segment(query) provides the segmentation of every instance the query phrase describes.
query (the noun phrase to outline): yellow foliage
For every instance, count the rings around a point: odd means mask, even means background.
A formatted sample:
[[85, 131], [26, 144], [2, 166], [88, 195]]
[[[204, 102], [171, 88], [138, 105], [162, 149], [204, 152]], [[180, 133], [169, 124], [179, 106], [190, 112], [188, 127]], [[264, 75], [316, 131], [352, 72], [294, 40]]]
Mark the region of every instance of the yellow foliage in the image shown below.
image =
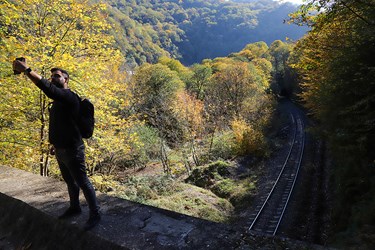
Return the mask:
[[11, 62], [17, 57], [24, 56], [32, 69], [48, 79], [51, 67], [60, 67], [66, 69], [71, 76], [69, 85], [72, 90], [92, 101], [95, 107], [96, 125], [93, 138], [87, 140], [86, 150], [88, 166], [92, 168], [108, 154], [113, 153], [127, 154], [131, 148], [129, 144], [137, 144], [137, 136], [128, 132], [134, 121], [130, 118], [126, 120], [117, 115], [119, 108], [125, 109], [129, 104], [130, 93], [126, 86], [126, 74], [122, 71], [123, 57], [112, 45], [114, 41], [113, 37], [108, 35], [108, 25], [104, 14], [105, 4], [93, 4], [86, 0], [56, 0], [46, 1], [29, 0], [25, 1], [0, 1], [0, 23], [4, 26], [0, 27], [0, 65], [2, 69], [0, 75], [0, 91], [4, 94], [0, 102], [0, 120], [2, 129], [0, 131], [0, 164], [4, 164], [35, 171], [43, 165], [48, 165], [51, 158], [48, 154], [48, 107], [50, 100], [23, 75], [13, 76]]
[[256, 58], [250, 62], [254, 65], [257, 70], [257, 74], [261, 77], [261, 81], [258, 81], [258, 86], [264, 91], [270, 88], [271, 79], [272, 63], [266, 59], [264, 58]]
[[246, 122], [243, 118], [239, 117], [231, 121], [231, 126], [235, 139], [237, 147], [238, 153], [244, 155], [244, 154], [261, 152], [265, 145], [264, 137], [261, 131], [255, 130], [250, 124]]
[[192, 136], [192, 139], [203, 130], [203, 102], [195, 98], [187, 93], [186, 91], [182, 90], [177, 93], [177, 97], [174, 103], [174, 110], [178, 117], [186, 124], [188, 129], [187, 134]]
[[109, 176], [99, 175], [94, 175], [89, 177], [92, 183], [99, 191], [103, 192], [107, 192], [108, 190], [112, 190], [117, 189], [119, 185], [118, 184], [116, 181], [114, 181], [112, 176], [108, 175]]
[[251, 59], [252, 61], [255, 57], [252, 51], [250, 50], [245, 49], [241, 51], [238, 54], [238, 55], [246, 58], [251, 61]]

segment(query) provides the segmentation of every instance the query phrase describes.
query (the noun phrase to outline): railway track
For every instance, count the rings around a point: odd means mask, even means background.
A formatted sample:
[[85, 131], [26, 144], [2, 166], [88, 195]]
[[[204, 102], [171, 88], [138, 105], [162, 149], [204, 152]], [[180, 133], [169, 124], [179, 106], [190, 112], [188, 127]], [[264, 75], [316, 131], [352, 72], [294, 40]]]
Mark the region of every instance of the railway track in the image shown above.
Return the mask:
[[264, 202], [258, 206], [255, 213], [251, 216], [250, 221], [252, 221], [248, 231], [260, 234], [276, 235], [288, 204], [295, 185], [296, 180], [298, 175], [302, 160], [305, 144], [304, 122], [298, 114], [290, 114], [293, 124], [293, 134], [288, 154], [277, 178], [267, 196], [263, 198]]

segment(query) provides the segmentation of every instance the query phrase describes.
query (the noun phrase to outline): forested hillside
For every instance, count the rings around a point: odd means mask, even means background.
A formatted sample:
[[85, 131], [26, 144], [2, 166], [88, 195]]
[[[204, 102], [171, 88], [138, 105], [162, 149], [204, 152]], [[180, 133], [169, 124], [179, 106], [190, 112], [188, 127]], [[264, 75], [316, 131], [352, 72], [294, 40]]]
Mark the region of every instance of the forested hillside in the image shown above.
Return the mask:
[[129, 65], [139, 65], [145, 62], [154, 63], [162, 55], [178, 59], [185, 65], [190, 65], [194, 63], [200, 63], [203, 59], [224, 56], [242, 49], [246, 44], [264, 40], [269, 46], [275, 40], [284, 40], [288, 37], [293, 40], [300, 38], [308, 30], [294, 25], [288, 25], [282, 22], [288, 18], [288, 14], [295, 11], [297, 7], [291, 4], [280, 4], [272, 0], [246, 1], [191, 0], [184, 1], [168, 0], [156, 0], [152, 1], [146, 0], [106, 0], [110, 4], [109, 13], [109, 21], [114, 28], [112, 32], [119, 46], [125, 55]]

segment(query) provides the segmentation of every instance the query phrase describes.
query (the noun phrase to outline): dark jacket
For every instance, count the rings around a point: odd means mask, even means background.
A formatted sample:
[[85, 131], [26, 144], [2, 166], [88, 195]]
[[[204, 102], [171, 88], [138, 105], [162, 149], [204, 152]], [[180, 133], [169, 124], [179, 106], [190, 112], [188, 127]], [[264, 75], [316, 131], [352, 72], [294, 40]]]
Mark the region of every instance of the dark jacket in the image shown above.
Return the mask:
[[74, 118], [78, 116], [79, 110], [79, 100], [77, 95], [69, 89], [65, 89], [59, 88], [54, 85], [46, 79], [42, 78], [37, 84], [37, 85], [47, 96], [53, 100], [52, 106], [50, 110], [49, 133], [49, 141], [57, 148], [68, 148], [81, 145], [83, 142], [82, 137], [76, 124]]

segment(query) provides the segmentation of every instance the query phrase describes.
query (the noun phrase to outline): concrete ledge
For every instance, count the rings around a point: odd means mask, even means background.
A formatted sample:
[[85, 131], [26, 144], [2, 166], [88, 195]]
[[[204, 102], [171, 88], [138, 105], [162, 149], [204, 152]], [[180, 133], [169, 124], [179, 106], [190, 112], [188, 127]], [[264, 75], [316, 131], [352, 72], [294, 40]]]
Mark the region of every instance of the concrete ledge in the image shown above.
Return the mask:
[[139, 204], [98, 193], [98, 197], [103, 215], [101, 223], [90, 232], [85, 232], [81, 229], [88, 216], [88, 208], [82, 199], [83, 214], [73, 219], [61, 221], [57, 219], [57, 215], [62, 213], [68, 207], [68, 198], [65, 183], [13, 168], [0, 166], [0, 240], [5, 239], [10, 244], [8, 248], [43, 249], [203, 249], [233, 249], [243, 244], [241, 234], [229, 226], [195, 218], [169, 211]]
[[[1, 204], [0, 209], [0, 234], [8, 243], [8, 248], [23, 249], [110, 249], [120, 249], [120, 247], [113, 243], [90, 233], [86, 233], [73, 225], [69, 225], [58, 220], [21, 201], [0, 193], [0, 200]], [[1, 246], [0, 244], [0, 249], [4, 249]]]

